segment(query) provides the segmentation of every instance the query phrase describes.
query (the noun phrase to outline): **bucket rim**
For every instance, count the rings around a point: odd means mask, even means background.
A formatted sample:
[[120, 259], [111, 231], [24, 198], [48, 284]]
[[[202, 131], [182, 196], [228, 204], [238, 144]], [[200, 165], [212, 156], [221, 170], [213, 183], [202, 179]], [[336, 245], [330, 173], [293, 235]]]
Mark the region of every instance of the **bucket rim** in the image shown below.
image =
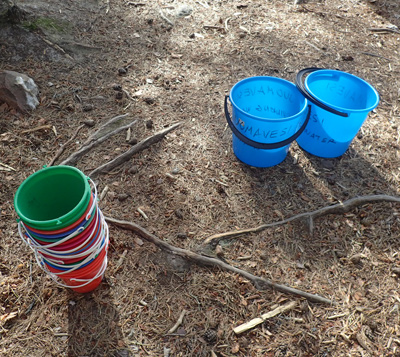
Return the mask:
[[[85, 227], [89, 224], [87, 223], [92, 220], [94, 214], [92, 213], [97, 209], [94, 206], [93, 212], [89, 215], [90, 211], [92, 207], [90, 206], [94, 203], [93, 201], [97, 199], [94, 194], [92, 194], [88, 205], [86, 210], [79, 219], [78, 219], [72, 224], [63, 228], [56, 230], [42, 230], [35, 228], [31, 227], [26, 224], [24, 224], [27, 229], [36, 236], [37, 235], [50, 240], [55, 240], [72, 233], [74, 231], [80, 227]], [[97, 206], [97, 204], [94, 205]]]
[[[264, 122], [277, 122], [275, 121], [284, 122], [289, 121], [294, 119], [303, 113], [307, 108], [308, 100], [303, 96], [302, 96], [295, 84], [285, 79], [277, 77], [271, 76], [254, 76], [252, 77], [248, 77], [241, 80], [236, 83], [231, 89], [229, 94], [229, 98], [232, 104], [235, 108], [237, 110], [241, 113], [252, 118], [253, 119], [258, 120]], [[304, 104], [302, 108], [295, 114], [291, 116], [282, 118], [268, 118], [256, 116], [252, 114], [246, 112], [239, 107], [232, 98], [232, 94], [235, 88], [244, 83], [248, 81], [259, 80], [264, 80], [266, 79], [282, 83], [291, 87], [299, 94], [299, 98], [303, 98], [301, 99], [304, 100]]]
[[[91, 197], [91, 190], [88, 177], [84, 175], [82, 171], [72, 166], [64, 165], [56, 165], [58, 166], [45, 167], [35, 172], [26, 178], [17, 189], [14, 198], [14, 207], [19, 217], [23, 222], [28, 224], [30, 227], [41, 230], [53, 230], [54, 226], [60, 229], [67, 227], [76, 221], [87, 209], [85, 202], [89, 202]], [[31, 219], [25, 216], [20, 209], [18, 199], [19, 201], [20, 196], [27, 185], [33, 180], [37, 179], [38, 177], [46, 172], [57, 170], [65, 170], [73, 172], [78, 176], [81, 177], [84, 184], [84, 192], [81, 198], [73, 209], [61, 216], [53, 219], [40, 221]]]
[[[338, 70], [328, 69], [319, 69], [312, 72], [305, 78], [304, 84], [308, 92], [319, 101], [327, 106], [344, 113], [358, 113], [369, 112], [376, 108], [379, 105], [380, 99], [379, 93], [377, 91], [370, 83], [363, 79], [357, 76], [350, 73]], [[360, 109], [351, 109], [335, 105], [322, 99], [314, 93], [310, 91], [310, 89], [307, 82], [310, 78], [313, 79], [313, 77], [320, 75], [333, 74], [339, 74], [345, 76], [350, 77], [366, 85], [375, 95], [376, 99], [373, 105], [369, 106], [368, 108]]]

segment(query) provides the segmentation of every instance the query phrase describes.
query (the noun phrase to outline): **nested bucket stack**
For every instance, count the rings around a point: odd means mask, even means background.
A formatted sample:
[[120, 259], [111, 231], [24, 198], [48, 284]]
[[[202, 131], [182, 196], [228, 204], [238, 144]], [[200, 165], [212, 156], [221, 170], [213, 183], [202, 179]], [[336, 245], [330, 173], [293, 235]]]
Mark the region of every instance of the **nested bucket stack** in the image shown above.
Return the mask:
[[97, 192], [94, 183], [76, 168], [69, 166], [55, 166], [42, 169], [28, 177], [19, 187], [14, 198], [14, 205], [19, 218], [19, 234], [34, 252], [38, 264], [55, 281], [60, 285], [81, 293], [85, 293], [94, 290], [102, 281], [107, 265], [107, 254], [109, 242], [108, 227], [103, 215], [97, 204]]

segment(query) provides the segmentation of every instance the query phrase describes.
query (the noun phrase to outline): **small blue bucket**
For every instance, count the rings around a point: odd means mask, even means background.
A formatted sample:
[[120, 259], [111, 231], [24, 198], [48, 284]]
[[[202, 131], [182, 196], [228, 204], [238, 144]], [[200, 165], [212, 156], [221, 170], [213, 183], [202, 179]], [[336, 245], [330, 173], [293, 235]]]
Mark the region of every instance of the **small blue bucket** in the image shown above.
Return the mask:
[[[306, 68], [297, 73], [296, 84], [301, 93], [311, 102], [311, 117], [304, 131], [297, 139], [299, 146], [313, 155], [326, 158], [338, 157], [344, 154], [364, 122], [370, 111], [376, 108], [379, 102], [379, 94], [369, 83], [351, 74], [336, 70], [328, 70], [316, 68]], [[308, 75], [303, 84], [303, 76]]]
[[304, 130], [310, 117], [310, 109], [305, 98], [293, 83], [276, 77], [259, 76], [245, 79], [235, 84], [230, 91], [229, 99], [232, 105], [232, 119], [228, 109], [228, 96], [225, 97], [225, 113], [227, 121], [232, 131], [232, 143], [233, 151], [237, 158], [246, 164], [257, 167], [269, 167], [279, 164], [285, 159], [290, 145]]

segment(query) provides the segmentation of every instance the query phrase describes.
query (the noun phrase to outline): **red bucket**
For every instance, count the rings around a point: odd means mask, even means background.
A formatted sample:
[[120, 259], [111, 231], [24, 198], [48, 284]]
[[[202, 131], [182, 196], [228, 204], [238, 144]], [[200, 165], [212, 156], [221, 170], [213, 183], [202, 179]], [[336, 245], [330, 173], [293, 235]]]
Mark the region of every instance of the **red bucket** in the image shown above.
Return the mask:
[[[78, 247], [89, 238], [89, 237], [92, 232], [97, 230], [97, 228], [100, 223], [100, 218], [98, 214], [97, 218], [93, 218], [89, 225], [82, 232], [68, 240], [63, 243], [60, 244], [49, 249], [56, 251], [64, 252]], [[46, 243], [38, 241], [35, 242], [40, 243], [44, 243], [44, 244], [41, 244], [45, 249], [47, 244], [48, 245], [52, 244], [54, 243]]]
[[[99, 254], [91, 263], [84, 267], [70, 272], [59, 275], [58, 274], [65, 272], [57, 269], [46, 264], [47, 269], [51, 272], [59, 276], [59, 277], [68, 287], [77, 292], [81, 293], [85, 293], [89, 292], [93, 290], [99, 286], [103, 278], [105, 269], [104, 265], [107, 265], [107, 260], [108, 240]], [[102, 271], [100, 270], [104, 270], [100, 276], [97, 275]], [[81, 286], [86, 283], [87, 285]]]

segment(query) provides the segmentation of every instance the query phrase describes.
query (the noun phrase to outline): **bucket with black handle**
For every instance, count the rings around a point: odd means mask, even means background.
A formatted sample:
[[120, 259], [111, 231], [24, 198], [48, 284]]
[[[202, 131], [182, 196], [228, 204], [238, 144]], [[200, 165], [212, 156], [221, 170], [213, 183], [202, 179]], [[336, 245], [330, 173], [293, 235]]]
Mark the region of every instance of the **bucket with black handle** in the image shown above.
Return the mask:
[[[307, 125], [310, 115], [310, 110], [307, 100], [300, 92], [293, 83], [277, 77], [259, 76], [244, 79], [234, 85], [231, 90], [229, 96], [225, 96], [225, 114], [227, 122], [232, 131], [232, 143], [233, 151], [237, 158], [246, 164], [257, 167], [270, 167], [281, 163], [287, 155], [290, 145], [300, 135]], [[228, 107], [228, 98], [232, 106], [232, 116], [230, 115]]]
[[310, 103], [311, 107], [311, 117], [304, 131], [297, 139], [298, 145], [306, 151], [316, 156], [327, 158], [339, 157], [344, 154], [371, 111], [376, 108], [379, 102], [379, 95], [373, 86], [357, 76], [337, 70], [314, 68], [306, 68], [297, 73], [296, 84], [299, 90]]

